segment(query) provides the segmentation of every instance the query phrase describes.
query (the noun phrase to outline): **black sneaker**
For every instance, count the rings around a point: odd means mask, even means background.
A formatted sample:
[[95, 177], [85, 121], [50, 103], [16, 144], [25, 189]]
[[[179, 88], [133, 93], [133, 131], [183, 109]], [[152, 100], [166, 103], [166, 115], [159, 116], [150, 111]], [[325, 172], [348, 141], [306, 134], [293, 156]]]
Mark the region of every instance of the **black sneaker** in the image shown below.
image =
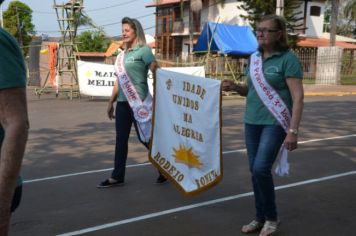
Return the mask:
[[167, 178], [161, 174], [160, 174], [157, 179], [155, 183], [157, 184], [161, 184], [166, 182], [167, 180]]
[[111, 182], [109, 181], [111, 180], [107, 179], [96, 186], [98, 187], [96, 188], [107, 188], [116, 186], [120, 186], [124, 185], [124, 181], [119, 181]]

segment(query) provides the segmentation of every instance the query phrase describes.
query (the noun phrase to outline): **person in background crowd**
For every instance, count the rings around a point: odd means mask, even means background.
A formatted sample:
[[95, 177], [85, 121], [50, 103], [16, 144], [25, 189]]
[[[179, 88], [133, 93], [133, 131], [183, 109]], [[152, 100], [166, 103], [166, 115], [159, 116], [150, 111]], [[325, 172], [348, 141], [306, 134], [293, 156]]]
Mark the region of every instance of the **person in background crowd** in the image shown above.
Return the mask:
[[[147, 122], [139, 122], [138, 118], [149, 114], [149, 110], [141, 109], [136, 105], [143, 102], [143, 107], [147, 107], [145, 101], [149, 100], [151, 96], [148, 91], [147, 75], [149, 68], [154, 74], [158, 66], [155, 58], [151, 50], [146, 44], [144, 32], [139, 21], [125, 16], [122, 20], [122, 34], [125, 47], [123, 52], [119, 54], [115, 64], [115, 69], [118, 76], [123, 74], [127, 81], [123, 87], [117, 78], [108, 105], [107, 112], [109, 119], [115, 118], [116, 128], [115, 163], [111, 177], [100, 183], [97, 187], [102, 188], [123, 185], [125, 178], [125, 169], [128, 152], [128, 143], [130, 131], [133, 123], [140, 141], [147, 149], [149, 146], [149, 138], [141, 133], [145, 131], [150, 134], [150, 128], [151, 124], [148, 116], [143, 118]], [[164, 183], [167, 179], [160, 173], [155, 183]], [[115, 116], [113, 105], [115, 101], [116, 102]]]
[[279, 222], [275, 200], [274, 184], [271, 170], [281, 147], [291, 151], [297, 148], [298, 130], [302, 114], [304, 94], [302, 82], [303, 75], [301, 63], [289, 48], [287, 40], [286, 25], [285, 21], [281, 16], [270, 15], [262, 18], [257, 27], [256, 32], [259, 48], [250, 58], [249, 69], [247, 73], [247, 85], [236, 84], [229, 80], [223, 81], [223, 91], [236, 91], [241, 95], [246, 96], [246, 109], [244, 118], [245, 128], [245, 142], [248, 156], [254, 194], [256, 214], [255, 219], [241, 229], [243, 233], [252, 233], [260, 230], [260, 236], [273, 235], [277, 230]]

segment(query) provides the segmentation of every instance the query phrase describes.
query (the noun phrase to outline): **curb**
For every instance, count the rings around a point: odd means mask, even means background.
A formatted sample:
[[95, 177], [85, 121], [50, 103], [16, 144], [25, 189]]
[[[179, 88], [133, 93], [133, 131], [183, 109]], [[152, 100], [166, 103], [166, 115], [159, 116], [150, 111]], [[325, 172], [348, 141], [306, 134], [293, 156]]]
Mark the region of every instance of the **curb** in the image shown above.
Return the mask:
[[[307, 97], [324, 96], [356, 96], [356, 92], [306, 92], [305, 91], [304, 96]], [[238, 95], [224, 95], [222, 96], [223, 100], [244, 99], [246, 98]]]
[[222, 100], [231, 100], [240, 99], [244, 99], [246, 98], [238, 95], [223, 95], [222, 98]]
[[305, 91], [304, 96], [351, 96], [356, 95], [356, 92], [306, 92]]

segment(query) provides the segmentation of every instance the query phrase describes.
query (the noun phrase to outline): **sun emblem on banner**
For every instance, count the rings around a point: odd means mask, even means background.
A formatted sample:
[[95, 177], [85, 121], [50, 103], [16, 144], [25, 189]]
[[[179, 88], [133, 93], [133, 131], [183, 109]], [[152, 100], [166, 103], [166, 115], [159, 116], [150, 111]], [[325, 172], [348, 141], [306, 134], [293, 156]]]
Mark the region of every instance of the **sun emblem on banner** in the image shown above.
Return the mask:
[[175, 157], [175, 161], [178, 163], [181, 163], [186, 165], [190, 168], [196, 168], [200, 169], [202, 167], [203, 163], [199, 160], [199, 156], [193, 153], [192, 148], [186, 149], [184, 145], [181, 144], [178, 150], [174, 148], [173, 149], [174, 152], [173, 157]]

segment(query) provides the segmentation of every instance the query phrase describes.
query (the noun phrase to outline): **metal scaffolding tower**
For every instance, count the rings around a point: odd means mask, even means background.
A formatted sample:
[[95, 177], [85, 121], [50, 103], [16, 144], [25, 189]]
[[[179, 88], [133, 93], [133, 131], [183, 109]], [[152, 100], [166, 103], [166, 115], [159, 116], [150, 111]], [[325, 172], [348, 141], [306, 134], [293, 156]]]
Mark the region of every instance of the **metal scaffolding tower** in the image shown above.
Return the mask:
[[72, 98], [74, 92], [79, 95], [78, 81], [77, 74], [77, 67], [76, 58], [73, 52], [79, 52], [75, 41], [78, 23], [78, 16], [80, 16], [83, 9], [83, 0], [71, 0], [65, 4], [60, 5], [56, 4], [56, 0], [53, 0], [61, 35], [61, 40], [59, 44], [58, 55], [58, 67], [59, 79], [58, 84], [59, 90], [69, 90], [70, 94], [70, 98]]
[[[53, 0], [54, 4], [53, 8], [55, 9], [61, 35], [61, 38], [58, 45], [57, 64], [57, 74], [56, 97], [61, 93], [65, 93], [72, 99], [74, 94], [75, 95], [79, 96], [79, 91], [77, 73], [77, 66], [75, 52], [79, 52], [75, 41], [78, 24], [78, 20], [84, 7], [83, 6], [83, 0], [71, 0], [64, 4], [57, 4], [55, 0]], [[35, 91], [38, 96], [46, 89], [46, 85], [48, 80], [48, 76], [47, 76], [45, 84], [42, 89]]]

